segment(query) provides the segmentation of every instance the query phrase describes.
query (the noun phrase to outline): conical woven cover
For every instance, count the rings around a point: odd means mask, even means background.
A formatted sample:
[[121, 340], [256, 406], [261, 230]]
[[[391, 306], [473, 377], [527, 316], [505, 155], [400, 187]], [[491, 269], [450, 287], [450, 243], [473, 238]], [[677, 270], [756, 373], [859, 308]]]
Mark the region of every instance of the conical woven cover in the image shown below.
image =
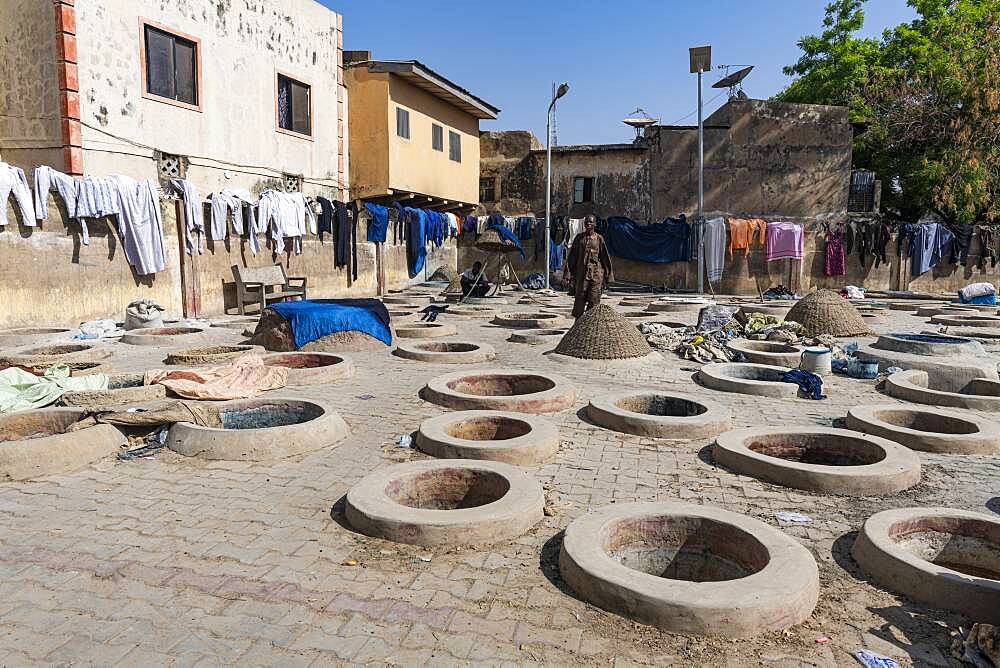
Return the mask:
[[801, 324], [809, 336], [828, 335], [839, 337], [872, 335], [871, 331], [856, 307], [833, 290], [819, 290], [803, 297], [791, 308], [785, 317], [785, 321], [793, 321]]
[[517, 252], [517, 246], [512, 242], [501, 237], [497, 231], [493, 228], [487, 228], [479, 237], [475, 244], [478, 249], [490, 251], [498, 251], [506, 253], [511, 252]]
[[448, 286], [444, 290], [442, 294], [461, 294], [463, 293], [460, 277], [457, 276], [451, 280]]
[[580, 316], [575, 323], [563, 337], [556, 348], [554, 353], [585, 359], [626, 359], [646, 356], [653, 352], [636, 325], [606, 305], [599, 305]]
[[456, 271], [449, 267], [445, 266], [441, 266], [431, 275], [430, 280], [433, 281], [451, 281], [457, 278], [457, 274]]

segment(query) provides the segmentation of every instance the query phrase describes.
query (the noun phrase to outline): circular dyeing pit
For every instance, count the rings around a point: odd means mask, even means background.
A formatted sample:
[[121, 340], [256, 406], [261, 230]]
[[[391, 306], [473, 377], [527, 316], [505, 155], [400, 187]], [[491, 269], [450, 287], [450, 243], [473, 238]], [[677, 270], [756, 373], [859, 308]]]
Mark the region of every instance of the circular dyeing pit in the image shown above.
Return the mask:
[[512, 411], [536, 414], [556, 412], [572, 407], [576, 398], [576, 391], [565, 379], [554, 375], [503, 370], [498, 369], [447, 374], [431, 380], [422, 391], [422, 397], [431, 403], [458, 410], [493, 410]]
[[188, 349], [168, 354], [165, 360], [165, 364], [178, 365], [224, 364], [238, 358], [247, 353], [254, 352], [262, 352], [264, 348], [257, 346], [236, 345], [232, 346], [213, 346]]
[[112, 425], [99, 424], [70, 432], [66, 431], [85, 415], [83, 410], [72, 408], [47, 408], [23, 411], [0, 417], [0, 481], [18, 481], [75, 471], [101, 458], [115, 454], [126, 441], [124, 435]]
[[728, 347], [732, 350], [740, 353], [751, 363], [796, 368], [800, 364], [803, 348], [782, 342], [740, 339], [727, 342]]
[[351, 359], [342, 355], [327, 353], [288, 352], [267, 354], [263, 358], [264, 364], [270, 366], [280, 366], [288, 369], [287, 385], [312, 385], [330, 382], [352, 377], [355, 373], [355, 365]]
[[27, 368], [56, 363], [79, 362], [96, 362], [110, 357], [111, 353], [107, 348], [83, 344], [61, 344], [30, 348], [17, 351], [10, 355], [0, 356], [0, 368], [8, 366], [19, 366]]
[[0, 348], [13, 347], [36, 344], [40, 338], [46, 338], [60, 336], [68, 336], [72, 334], [73, 330], [62, 328], [17, 328], [13, 329], [0, 330]]
[[702, 367], [697, 374], [698, 381], [704, 386], [714, 390], [777, 398], [795, 398], [798, 394], [798, 386], [793, 383], [782, 382], [781, 379], [788, 368], [768, 365], [747, 363], [710, 363]]
[[860, 406], [850, 409], [846, 418], [846, 425], [849, 429], [886, 438], [912, 449], [926, 452], [983, 455], [1000, 454], [1000, 425], [977, 417], [970, 413], [960, 413], [930, 408], [911, 408], [894, 404], [887, 405]]
[[162, 328], [145, 328], [127, 331], [123, 336], [121, 342], [126, 344], [152, 346], [171, 345], [181, 340], [204, 332], [203, 329], [188, 327], [166, 327]]
[[288, 457], [320, 449], [344, 439], [351, 431], [340, 415], [321, 403], [302, 399], [251, 399], [226, 402], [219, 405], [222, 428], [200, 426], [187, 422], [175, 423], [169, 430], [167, 444], [169, 448], [183, 455], [216, 460], [265, 461]]
[[493, 320], [493, 324], [511, 328], [549, 328], [558, 327], [566, 324], [566, 318], [555, 313], [547, 313], [543, 312], [529, 313], [513, 312], [515, 313], [501, 313], [496, 315]]
[[419, 342], [407, 345], [402, 343], [393, 351], [395, 355], [402, 358], [425, 362], [451, 364], [479, 363], [489, 361], [496, 357], [496, 353], [493, 347], [484, 343], [476, 344], [469, 342], [444, 342], [433, 341], [429, 342]]
[[852, 555], [863, 571], [876, 583], [925, 605], [965, 615], [971, 621], [995, 625], [1000, 624], [1000, 521], [994, 516], [947, 508], [901, 508], [877, 513], [866, 521], [852, 548]]
[[882, 350], [921, 355], [942, 356], [975, 356], [985, 354], [980, 343], [968, 338], [938, 334], [893, 333], [879, 336], [873, 347]]
[[448, 546], [495, 543], [512, 539], [526, 532], [543, 517], [544, 496], [542, 488], [535, 479], [519, 468], [500, 462], [448, 459], [399, 464], [367, 475], [347, 492], [345, 515], [353, 529], [368, 535], [396, 542], [425, 546]]
[[758, 520], [713, 507], [678, 503], [638, 503], [613, 504], [575, 519], [565, 530], [559, 561], [560, 575], [579, 597], [603, 609], [672, 633], [747, 637], [770, 631], [778, 631], [802, 622], [810, 616], [818, 601], [819, 583], [817, 564], [807, 549], [792, 538]]
[[446, 315], [451, 315], [474, 318], [491, 319], [497, 315], [497, 309], [487, 306], [462, 305], [458, 306], [450, 307], [443, 313]]
[[402, 338], [436, 338], [456, 335], [458, 332], [455, 326], [438, 323], [407, 323], [407, 324], [396, 326], [395, 331], [397, 337]]
[[559, 430], [547, 420], [529, 414], [493, 411], [458, 411], [427, 419], [422, 423], [415, 439], [416, 447], [427, 454], [439, 458], [469, 459], [498, 461], [519, 466], [537, 466], [551, 458], [559, 447]]
[[587, 415], [595, 423], [605, 428], [620, 432], [642, 436], [671, 439], [695, 439], [712, 437], [730, 428], [730, 411], [715, 402], [680, 393], [666, 394], [652, 390], [621, 392], [592, 399], [587, 408]]
[[425, 294], [424, 295], [411, 293], [386, 296], [382, 298], [383, 303], [387, 305], [392, 305], [395, 307], [403, 306], [415, 308], [419, 308], [424, 305], [429, 304], [433, 301], [433, 297]]
[[931, 317], [929, 323], [939, 325], [965, 327], [1000, 327], [1000, 316], [978, 315], [941, 315]]
[[157, 384], [149, 385], [144, 385], [144, 375], [140, 373], [130, 374], [122, 374], [109, 375], [107, 390], [84, 390], [64, 393], [60, 398], [60, 403], [64, 405], [84, 408], [88, 410], [102, 410], [134, 403], [153, 401], [166, 398], [167, 392], [165, 386]]
[[920, 479], [920, 461], [917, 455], [908, 449], [889, 440], [848, 430], [822, 427], [770, 428], [731, 430], [718, 436], [712, 450], [712, 456], [715, 462], [733, 471], [778, 485], [817, 492], [858, 496], [879, 496], [898, 492], [917, 484]]
[[692, 311], [697, 311], [709, 305], [709, 302], [699, 301], [656, 301], [649, 303], [646, 307], [647, 311], [653, 313], [678, 313]]
[[536, 330], [521, 332], [514, 332], [508, 338], [509, 342], [530, 344], [531, 345], [547, 344], [561, 337], [566, 333], [567, 329], [538, 329]]
[[928, 372], [918, 370], [908, 370], [891, 374], [886, 378], [884, 391], [891, 397], [916, 403], [993, 412], [1000, 412], [1000, 381], [985, 379], [973, 379], [957, 392], [946, 391], [931, 386]]

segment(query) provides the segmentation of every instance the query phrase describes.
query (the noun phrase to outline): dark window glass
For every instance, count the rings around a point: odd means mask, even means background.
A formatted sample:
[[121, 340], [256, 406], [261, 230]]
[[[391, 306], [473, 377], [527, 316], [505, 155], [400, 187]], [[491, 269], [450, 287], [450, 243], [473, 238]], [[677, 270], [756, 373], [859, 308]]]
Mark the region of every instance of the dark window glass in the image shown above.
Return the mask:
[[310, 102], [311, 88], [307, 85], [280, 74], [278, 74], [278, 123], [280, 128], [305, 135], [311, 135], [311, 106]]
[[574, 203], [587, 203], [593, 200], [593, 177], [574, 177]]
[[461, 145], [460, 136], [458, 133], [449, 131], [449, 158], [454, 161], [461, 162]]
[[198, 88], [197, 75], [197, 45], [193, 42], [149, 26], [145, 26], [146, 85], [149, 94], [193, 105], [198, 105], [197, 92]]
[[432, 124], [432, 149], [438, 151], [443, 151], [443, 130], [442, 126], [436, 124]]
[[496, 177], [484, 177], [480, 179], [480, 202], [496, 202]]
[[397, 135], [400, 137], [409, 139], [410, 137], [409, 112], [401, 108], [397, 107], [396, 109]]

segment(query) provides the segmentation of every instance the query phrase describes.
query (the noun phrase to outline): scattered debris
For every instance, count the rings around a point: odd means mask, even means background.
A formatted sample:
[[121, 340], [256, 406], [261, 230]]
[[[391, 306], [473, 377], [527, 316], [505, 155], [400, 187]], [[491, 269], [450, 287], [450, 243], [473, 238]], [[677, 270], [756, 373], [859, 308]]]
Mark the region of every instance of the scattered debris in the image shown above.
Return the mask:
[[788, 511], [776, 512], [775, 516], [779, 523], [792, 524], [807, 524], [812, 522], [812, 518], [806, 515], [800, 513]]
[[396, 446], [403, 448], [412, 448], [413, 439], [411, 435], [407, 434], [399, 436], [396, 442]]
[[895, 660], [866, 649], [861, 649], [853, 653], [857, 661], [868, 668], [899, 668], [899, 664]]

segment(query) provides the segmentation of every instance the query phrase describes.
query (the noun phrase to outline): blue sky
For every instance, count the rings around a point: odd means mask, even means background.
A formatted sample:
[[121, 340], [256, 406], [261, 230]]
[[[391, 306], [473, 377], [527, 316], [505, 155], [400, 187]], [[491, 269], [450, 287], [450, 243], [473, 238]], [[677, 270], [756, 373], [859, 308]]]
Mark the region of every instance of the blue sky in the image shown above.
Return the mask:
[[[750, 97], [765, 98], [781, 90], [789, 82], [780, 69], [798, 58], [797, 38], [819, 31], [826, 0], [532, 0], [510, 0], [501, 3], [434, 0], [321, 0], [344, 17], [345, 49], [372, 49], [377, 59], [416, 59], [503, 110], [496, 122], [483, 122], [482, 129], [530, 129], [542, 140], [552, 81], [568, 81], [572, 90], [559, 104], [557, 124], [559, 144], [627, 142], [635, 135], [620, 121], [639, 105], [664, 123], [696, 124], [696, 76], [688, 73], [688, 46], [713, 45], [713, 64], [756, 65], [744, 86]], [[915, 16], [904, 0], [868, 0], [865, 33], [874, 35]], [[705, 77], [706, 102], [721, 92], [708, 86], [723, 75], [714, 71]], [[709, 112], [725, 101], [724, 94], [706, 107]]]

